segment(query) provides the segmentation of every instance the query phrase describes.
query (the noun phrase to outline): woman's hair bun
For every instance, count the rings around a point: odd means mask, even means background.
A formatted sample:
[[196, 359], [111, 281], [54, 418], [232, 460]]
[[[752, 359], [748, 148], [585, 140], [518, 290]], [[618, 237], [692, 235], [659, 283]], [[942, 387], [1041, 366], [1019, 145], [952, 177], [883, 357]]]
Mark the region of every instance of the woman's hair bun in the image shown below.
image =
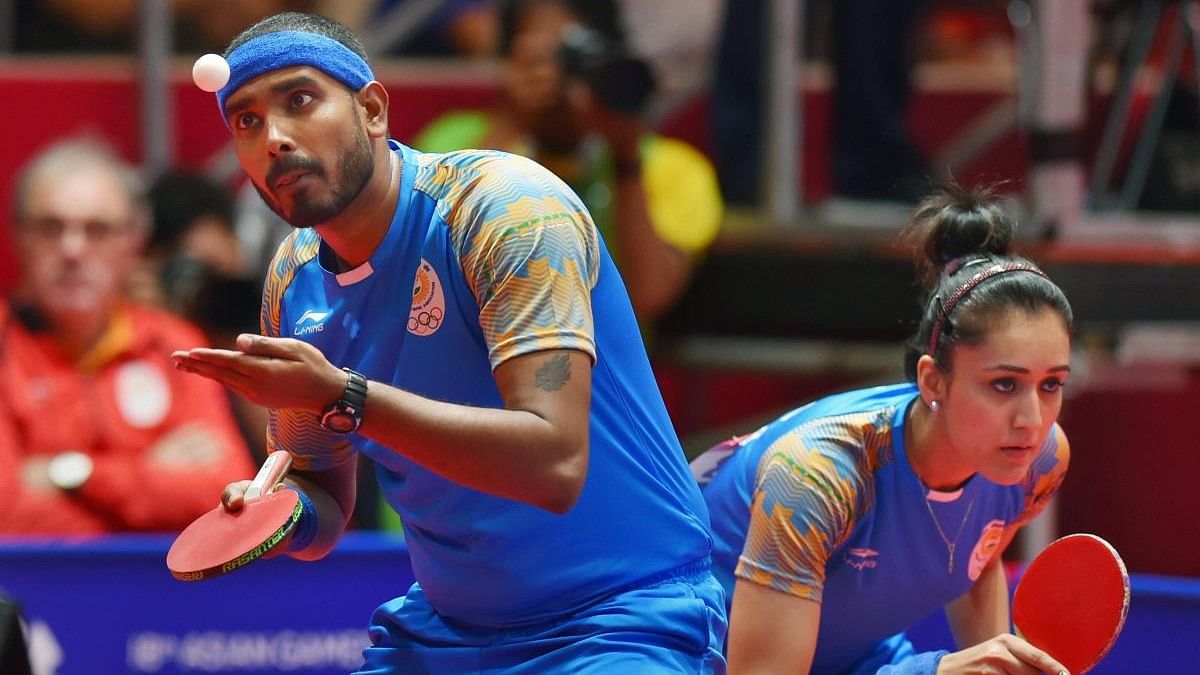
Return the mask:
[[1015, 226], [996, 200], [994, 187], [965, 188], [952, 183], [944, 186], [935, 194], [925, 199], [918, 205], [908, 226], [909, 235], [912, 239], [919, 277], [928, 289], [934, 284], [948, 265], [961, 259], [976, 256], [1005, 256], [1009, 254]]

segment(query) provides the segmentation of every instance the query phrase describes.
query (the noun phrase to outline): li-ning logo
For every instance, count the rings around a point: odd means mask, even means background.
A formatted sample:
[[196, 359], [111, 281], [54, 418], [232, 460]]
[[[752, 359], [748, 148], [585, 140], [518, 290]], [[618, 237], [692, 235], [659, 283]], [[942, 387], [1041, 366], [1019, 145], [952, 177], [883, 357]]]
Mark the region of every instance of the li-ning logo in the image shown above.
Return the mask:
[[308, 335], [323, 331], [324, 327], [324, 320], [329, 314], [329, 312], [319, 312], [310, 309], [305, 311], [295, 323], [294, 326], [293, 336], [299, 336]]
[[844, 554], [844, 561], [851, 567], [857, 570], [869, 569], [873, 569], [877, 567], [878, 562], [875, 558], [879, 556], [878, 552], [869, 548], [852, 548]]

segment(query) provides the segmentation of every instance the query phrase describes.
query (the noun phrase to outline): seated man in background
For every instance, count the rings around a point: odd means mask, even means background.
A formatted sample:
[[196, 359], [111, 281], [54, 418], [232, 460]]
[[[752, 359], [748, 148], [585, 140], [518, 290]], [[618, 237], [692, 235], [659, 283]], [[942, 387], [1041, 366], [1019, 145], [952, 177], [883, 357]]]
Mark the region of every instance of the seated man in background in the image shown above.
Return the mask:
[[[177, 170], [161, 174], [149, 188], [147, 200], [152, 218], [145, 255], [145, 273], [137, 275], [141, 282], [131, 290], [135, 299], [147, 301], [183, 317], [200, 329], [208, 343], [216, 347], [233, 348], [236, 334], [257, 330], [259, 317], [258, 298], [261, 294], [261, 272], [257, 269], [250, 270], [240, 241], [234, 229], [234, 198], [227, 188], [202, 174]], [[266, 410], [227, 391], [240, 429], [257, 465], [265, 460]]]
[[226, 483], [253, 474], [250, 455], [238, 431], [220, 386], [176, 372], [168, 359], [172, 351], [204, 342], [196, 328], [172, 315], [127, 301], [124, 286], [137, 263], [147, 230], [146, 209], [129, 168], [99, 142], [74, 138], [41, 151], [22, 171], [14, 192], [15, 237], [23, 267], [22, 283], [10, 301], [0, 303], [0, 534], [87, 534], [123, 531], [178, 530], [215, 505], [212, 498]]
[[[191, 314], [197, 297], [210, 278], [234, 279], [249, 276], [241, 246], [233, 225], [233, 196], [224, 186], [200, 174], [183, 171], [170, 171], [161, 175], [150, 185], [147, 195], [151, 218], [144, 258], [146, 268], [145, 283], [153, 287], [152, 293], [142, 293], [149, 301], [197, 323], [201, 329], [206, 327]], [[258, 314], [256, 310], [250, 314], [252, 322], [257, 323]]]
[[626, 282], [637, 317], [644, 326], [668, 310], [686, 287], [695, 259], [716, 236], [724, 209], [713, 167], [699, 151], [684, 142], [654, 134], [646, 126], [644, 108], [653, 90], [654, 76], [647, 65], [624, 52], [616, 3], [557, 0], [514, 0], [503, 5], [501, 37], [505, 56], [504, 101], [491, 111], [455, 111], [438, 118], [417, 136], [412, 145], [425, 152], [443, 152], [472, 148], [500, 149], [530, 157], [557, 174], [581, 197], [595, 221]]

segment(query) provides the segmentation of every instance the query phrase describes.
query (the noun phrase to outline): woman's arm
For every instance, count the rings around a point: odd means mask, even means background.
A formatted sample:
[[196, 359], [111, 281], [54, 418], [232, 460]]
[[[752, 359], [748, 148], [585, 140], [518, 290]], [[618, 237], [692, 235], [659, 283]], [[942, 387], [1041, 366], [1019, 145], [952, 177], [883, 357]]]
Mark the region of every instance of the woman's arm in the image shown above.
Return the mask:
[[820, 604], [815, 601], [787, 594], [739, 578], [736, 583], [731, 612], [728, 651], [729, 672], [733, 675], [762, 675], [778, 673], [782, 675], [805, 675], [810, 671], [817, 640], [820, 616]]

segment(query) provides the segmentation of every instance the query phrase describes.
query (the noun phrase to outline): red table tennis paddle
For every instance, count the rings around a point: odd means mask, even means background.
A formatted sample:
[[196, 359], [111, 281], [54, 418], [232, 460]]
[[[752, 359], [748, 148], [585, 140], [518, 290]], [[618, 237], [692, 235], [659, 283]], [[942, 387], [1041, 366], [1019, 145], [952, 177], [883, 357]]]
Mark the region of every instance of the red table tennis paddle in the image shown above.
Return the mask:
[[1086, 672], [1100, 662], [1116, 640], [1124, 624], [1130, 599], [1129, 578], [1124, 564], [1116, 550], [1100, 537], [1088, 534], [1072, 534], [1056, 540], [1044, 549], [1028, 566], [1017, 586], [1012, 604], [1013, 620], [1019, 634], [1030, 643], [1048, 653], [1068, 668], [1073, 675]]
[[303, 511], [297, 492], [291, 489], [273, 490], [279, 484], [290, 467], [291, 459], [286, 451], [277, 451], [270, 454], [246, 491], [243, 509], [230, 512], [222, 504], [192, 522], [174, 541], [167, 555], [167, 566], [176, 578], [186, 581], [206, 580], [239, 569], [268, 553], [286, 539], [298, 522]]

